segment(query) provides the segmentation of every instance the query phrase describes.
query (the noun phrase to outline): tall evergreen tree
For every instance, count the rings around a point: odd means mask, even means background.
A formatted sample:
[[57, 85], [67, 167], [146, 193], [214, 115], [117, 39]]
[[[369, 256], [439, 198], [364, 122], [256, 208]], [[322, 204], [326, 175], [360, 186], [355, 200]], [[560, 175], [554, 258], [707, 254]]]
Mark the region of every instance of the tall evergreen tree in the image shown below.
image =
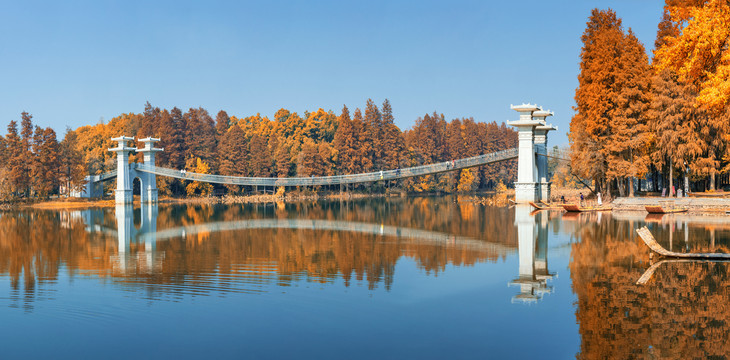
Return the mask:
[[642, 175], [646, 171], [647, 163], [645, 154], [648, 142], [646, 123], [646, 113], [648, 102], [647, 94], [649, 81], [648, 62], [641, 45], [630, 30], [628, 34], [623, 33], [621, 21], [612, 10], [593, 9], [582, 38], [579, 86], [576, 90], [576, 113], [571, 121], [570, 130], [572, 169], [581, 177], [593, 179], [604, 194], [609, 191], [608, 182], [613, 179], [619, 180], [619, 188], [622, 192], [626, 188], [623, 184], [627, 177]]
[[367, 144], [368, 151], [367, 156], [373, 164], [373, 168], [376, 170], [382, 170], [385, 166], [383, 156], [383, 122], [381, 113], [378, 108], [374, 103], [372, 99], [368, 99], [366, 103], [364, 118], [364, 131], [367, 136], [363, 139]]
[[82, 153], [78, 149], [78, 137], [77, 132], [67, 128], [64, 138], [59, 145], [60, 149], [60, 162], [61, 172], [60, 170], [62, 184], [65, 190], [64, 195], [69, 196], [71, 191], [80, 191], [85, 184], [86, 170], [83, 161]]
[[643, 46], [629, 28], [628, 34], [622, 37], [621, 45], [620, 70], [614, 80], [614, 86], [619, 86], [616, 102], [616, 107], [613, 111], [610, 125], [611, 131], [611, 136], [607, 137], [604, 145], [606, 149], [608, 162], [607, 177], [618, 180], [619, 188], [621, 195], [625, 195], [625, 180], [630, 180], [628, 188], [628, 196], [634, 196], [633, 178], [642, 177], [648, 171], [649, 163], [648, 153], [650, 138], [647, 122], [647, 112], [649, 104], [650, 74], [648, 59]]
[[207, 164], [214, 173], [218, 168], [217, 164], [216, 135], [215, 125], [213, 120], [205, 109], [201, 108], [191, 108], [182, 116], [185, 120], [187, 133], [188, 155], [194, 158], [200, 158], [202, 162]]
[[264, 137], [258, 134], [253, 134], [249, 142], [249, 159], [248, 164], [251, 176], [258, 177], [267, 177], [271, 176], [271, 154]]
[[333, 140], [333, 146], [337, 152], [339, 169], [345, 174], [353, 174], [357, 172], [360, 166], [358, 160], [360, 156], [359, 151], [358, 134], [350, 117], [348, 108], [344, 105], [342, 111], [338, 119], [338, 127]]
[[12, 191], [17, 194], [23, 192], [27, 189], [29, 180], [29, 174], [27, 166], [28, 158], [24, 149], [23, 142], [18, 133], [17, 122], [13, 120], [8, 125], [8, 133], [6, 137], [7, 151], [7, 161], [9, 173], [10, 186]]
[[[235, 125], [230, 128], [223, 136], [218, 151], [218, 161], [220, 165], [220, 172], [222, 175], [235, 176], [248, 176], [248, 143], [244, 132], [239, 126]], [[239, 186], [228, 186], [231, 191], [237, 191]]]
[[230, 126], [230, 118], [226, 111], [220, 110], [216, 117], [216, 139], [220, 142], [222, 138], [227, 132]]
[[302, 149], [298, 157], [297, 168], [297, 175], [302, 177], [315, 176], [320, 176], [324, 175], [323, 160], [319, 152], [319, 148], [315, 142], [310, 139], [306, 139], [302, 145]]
[[60, 150], [55, 131], [49, 127], [44, 129], [37, 128], [37, 131], [40, 130], [40, 142], [37, 153], [37, 166], [40, 170], [37, 175], [40, 180], [37, 180], [35, 190], [40, 197], [47, 197], [56, 192], [60, 184], [60, 180], [59, 176], [61, 164], [60, 154]]
[[31, 186], [31, 175], [35, 160], [32, 147], [33, 144], [34, 128], [32, 121], [32, 115], [26, 112], [21, 112], [21, 150], [15, 154], [23, 159], [19, 167], [24, 174], [16, 180], [20, 181], [17, 185], [20, 191], [24, 193], [26, 197], [30, 196]]
[[148, 100], [145, 104], [143, 116], [136, 135], [138, 139], [141, 139], [149, 137], [154, 137], [159, 138], [161, 134], [159, 130], [160, 128], [162, 117], [162, 112], [159, 107], [153, 107]]
[[394, 169], [400, 167], [401, 157], [405, 151], [405, 141], [401, 131], [394, 123], [394, 118], [389, 100], [385, 99], [382, 106], [382, 126], [381, 157], [382, 155], [381, 167], [388, 169]]
[[354, 133], [357, 134], [356, 147], [357, 151], [356, 156], [353, 161], [357, 164], [353, 171], [360, 172], [365, 172], [372, 171], [374, 166], [371, 155], [373, 143], [370, 138], [371, 130], [369, 130], [364, 120], [360, 109], [357, 107], [353, 114], [352, 122], [351, 122]]

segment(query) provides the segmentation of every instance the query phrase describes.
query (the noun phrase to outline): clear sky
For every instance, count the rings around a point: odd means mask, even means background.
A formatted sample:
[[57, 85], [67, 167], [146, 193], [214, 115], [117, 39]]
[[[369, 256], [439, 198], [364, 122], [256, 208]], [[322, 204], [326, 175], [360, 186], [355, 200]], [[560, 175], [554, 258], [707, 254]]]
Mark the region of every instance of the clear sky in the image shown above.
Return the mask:
[[353, 110], [371, 98], [379, 105], [387, 97], [391, 102], [398, 127], [410, 128], [418, 117], [437, 110], [449, 119], [472, 116], [478, 121], [504, 121], [518, 118], [509, 106], [530, 101], [555, 112], [552, 123], [559, 126], [558, 133], [550, 137], [549, 145], [566, 144], [579, 68], [580, 37], [592, 8], [613, 8], [650, 51], [662, 13], [663, 0], [588, 1], [370, 1], [58, 1], [0, 0], [0, 134], [10, 120], [19, 120], [21, 111], [29, 111], [40, 126], [51, 126], [62, 134], [66, 126], [74, 128], [130, 112], [142, 112], [146, 101], [162, 108], [203, 106], [214, 116], [221, 108], [233, 116], [244, 117], [258, 113], [271, 117], [280, 107], [301, 113], [322, 108], [340, 113], [343, 103]]

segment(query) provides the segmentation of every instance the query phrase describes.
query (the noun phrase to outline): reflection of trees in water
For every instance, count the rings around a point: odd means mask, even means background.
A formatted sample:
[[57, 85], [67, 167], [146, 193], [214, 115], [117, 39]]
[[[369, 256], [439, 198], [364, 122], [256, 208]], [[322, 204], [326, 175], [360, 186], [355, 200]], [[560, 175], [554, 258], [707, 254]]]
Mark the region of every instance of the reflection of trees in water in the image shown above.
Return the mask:
[[[633, 231], [638, 223], [610, 221], [606, 219], [583, 227], [579, 230], [580, 242], [572, 244], [572, 260], [570, 266], [573, 289], [578, 298], [576, 314], [582, 340], [581, 351], [577, 357], [588, 359], [619, 358], [624, 359], [642, 357], [668, 359], [703, 358], [726, 358], [730, 350], [727, 340], [730, 334], [730, 282], [727, 263], [668, 263], [659, 268], [647, 286], [636, 286], [635, 282], [649, 265], [649, 251]], [[697, 247], [691, 251], [704, 251], [707, 247], [707, 229], [689, 228], [688, 240]], [[653, 229], [658, 238], [666, 239], [667, 232]]]
[[[157, 242], [151, 250], [150, 244], [132, 243], [127, 254], [119, 254], [116, 237], [86, 231], [87, 224], [75, 213], [62, 213], [46, 211], [28, 211], [17, 214], [6, 214], [0, 218], [0, 274], [7, 274], [16, 290], [22, 288], [32, 298], [37, 284], [47, 280], [57, 280], [59, 271], [65, 267], [72, 276], [80, 272], [106, 277], [145, 288], [150, 294], [175, 293], [203, 293], [213, 291], [259, 291], [263, 284], [287, 286], [296, 281], [306, 280], [317, 283], [329, 283], [341, 277], [348, 287], [353, 281], [365, 282], [371, 290], [380, 284], [388, 289], [392, 286], [395, 265], [400, 256], [412, 257], [426, 273], [437, 274], [449, 264], [460, 266], [473, 264], [479, 261], [496, 261], [500, 255], [450, 243], [445, 245], [421, 244], [409, 240], [368, 233], [333, 231], [285, 229], [253, 229], [237, 231], [203, 233]], [[494, 242], [517, 248], [512, 212], [504, 208], [488, 208], [480, 205], [455, 203], [449, 198], [417, 198], [413, 199], [382, 199], [347, 202], [242, 205], [229, 207], [201, 205], [160, 207], [157, 222], [157, 230], [218, 221], [275, 218], [298, 218], [349, 221], [419, 229]], [[101, 215], [94, 221], [103, 228], [115, 229], [116, 225], [113, 211], [97, 212]], [[134, 215], [136, 225], [140, 223], [139, 208]], [[121, 260], [126, 264], [120, 269]]]
[[59, 213], [45, 212], [4, 213], [0, 220], [0, 274], [5, 274], [10, 278], [12, 293], [18, 295], [17, 300], [22, 300], [26, 306], [41, 294], [37, 287], [42, 288], [46, 285], [53, 284], [58, 280], [59, 272], [63, 267], [73, 274], [112, 268], [111, 256], [116, 252], [116, 243], [93, 234], [87, 233], [82, 218], [59, 217]]

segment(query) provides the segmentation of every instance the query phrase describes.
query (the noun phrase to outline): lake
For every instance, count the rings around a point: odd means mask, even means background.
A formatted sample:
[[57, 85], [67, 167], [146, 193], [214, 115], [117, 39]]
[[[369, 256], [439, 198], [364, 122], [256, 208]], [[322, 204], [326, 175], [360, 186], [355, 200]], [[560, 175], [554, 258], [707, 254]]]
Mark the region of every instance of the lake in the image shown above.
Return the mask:
[[160, 205], [65, 211], [26, 210], [0, 213], [0, 358], [251, 358], [386, 359], [539, 358], [543, 359], [726, 358], [730, 350], [730, 285], [727, 262], [663, 262], [645, 286], [635, 282], [653, 264], [648, 251], [634, 230], [646, 224], [662, 245], [675, 251], [729, 251], [730, 224], [724, 216], [667, 215], [658, 217], [639, 212], [566, 214], [559, 212], [533, 212], [527, 207], [490, 207], [456, 196], [232, 205]]

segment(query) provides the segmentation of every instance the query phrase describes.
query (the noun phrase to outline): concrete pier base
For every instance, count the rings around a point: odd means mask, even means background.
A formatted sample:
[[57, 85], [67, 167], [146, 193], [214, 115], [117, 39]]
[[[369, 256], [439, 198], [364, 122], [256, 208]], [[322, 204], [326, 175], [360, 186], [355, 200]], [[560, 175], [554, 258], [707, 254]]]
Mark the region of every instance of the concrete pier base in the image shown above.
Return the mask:
[[131, 189], [129, 190], [121, 190], [117, 189], [116, 191], [115, 189], [115, 200], [116, 204], [131, 204], [133, 201], [133, 194]]
[[531, 201], [534, 202], [539, 200], [539, 193], [537, 183], [533, 182], [515, 182], [515, 201], [518, 203], [526, 203]]

